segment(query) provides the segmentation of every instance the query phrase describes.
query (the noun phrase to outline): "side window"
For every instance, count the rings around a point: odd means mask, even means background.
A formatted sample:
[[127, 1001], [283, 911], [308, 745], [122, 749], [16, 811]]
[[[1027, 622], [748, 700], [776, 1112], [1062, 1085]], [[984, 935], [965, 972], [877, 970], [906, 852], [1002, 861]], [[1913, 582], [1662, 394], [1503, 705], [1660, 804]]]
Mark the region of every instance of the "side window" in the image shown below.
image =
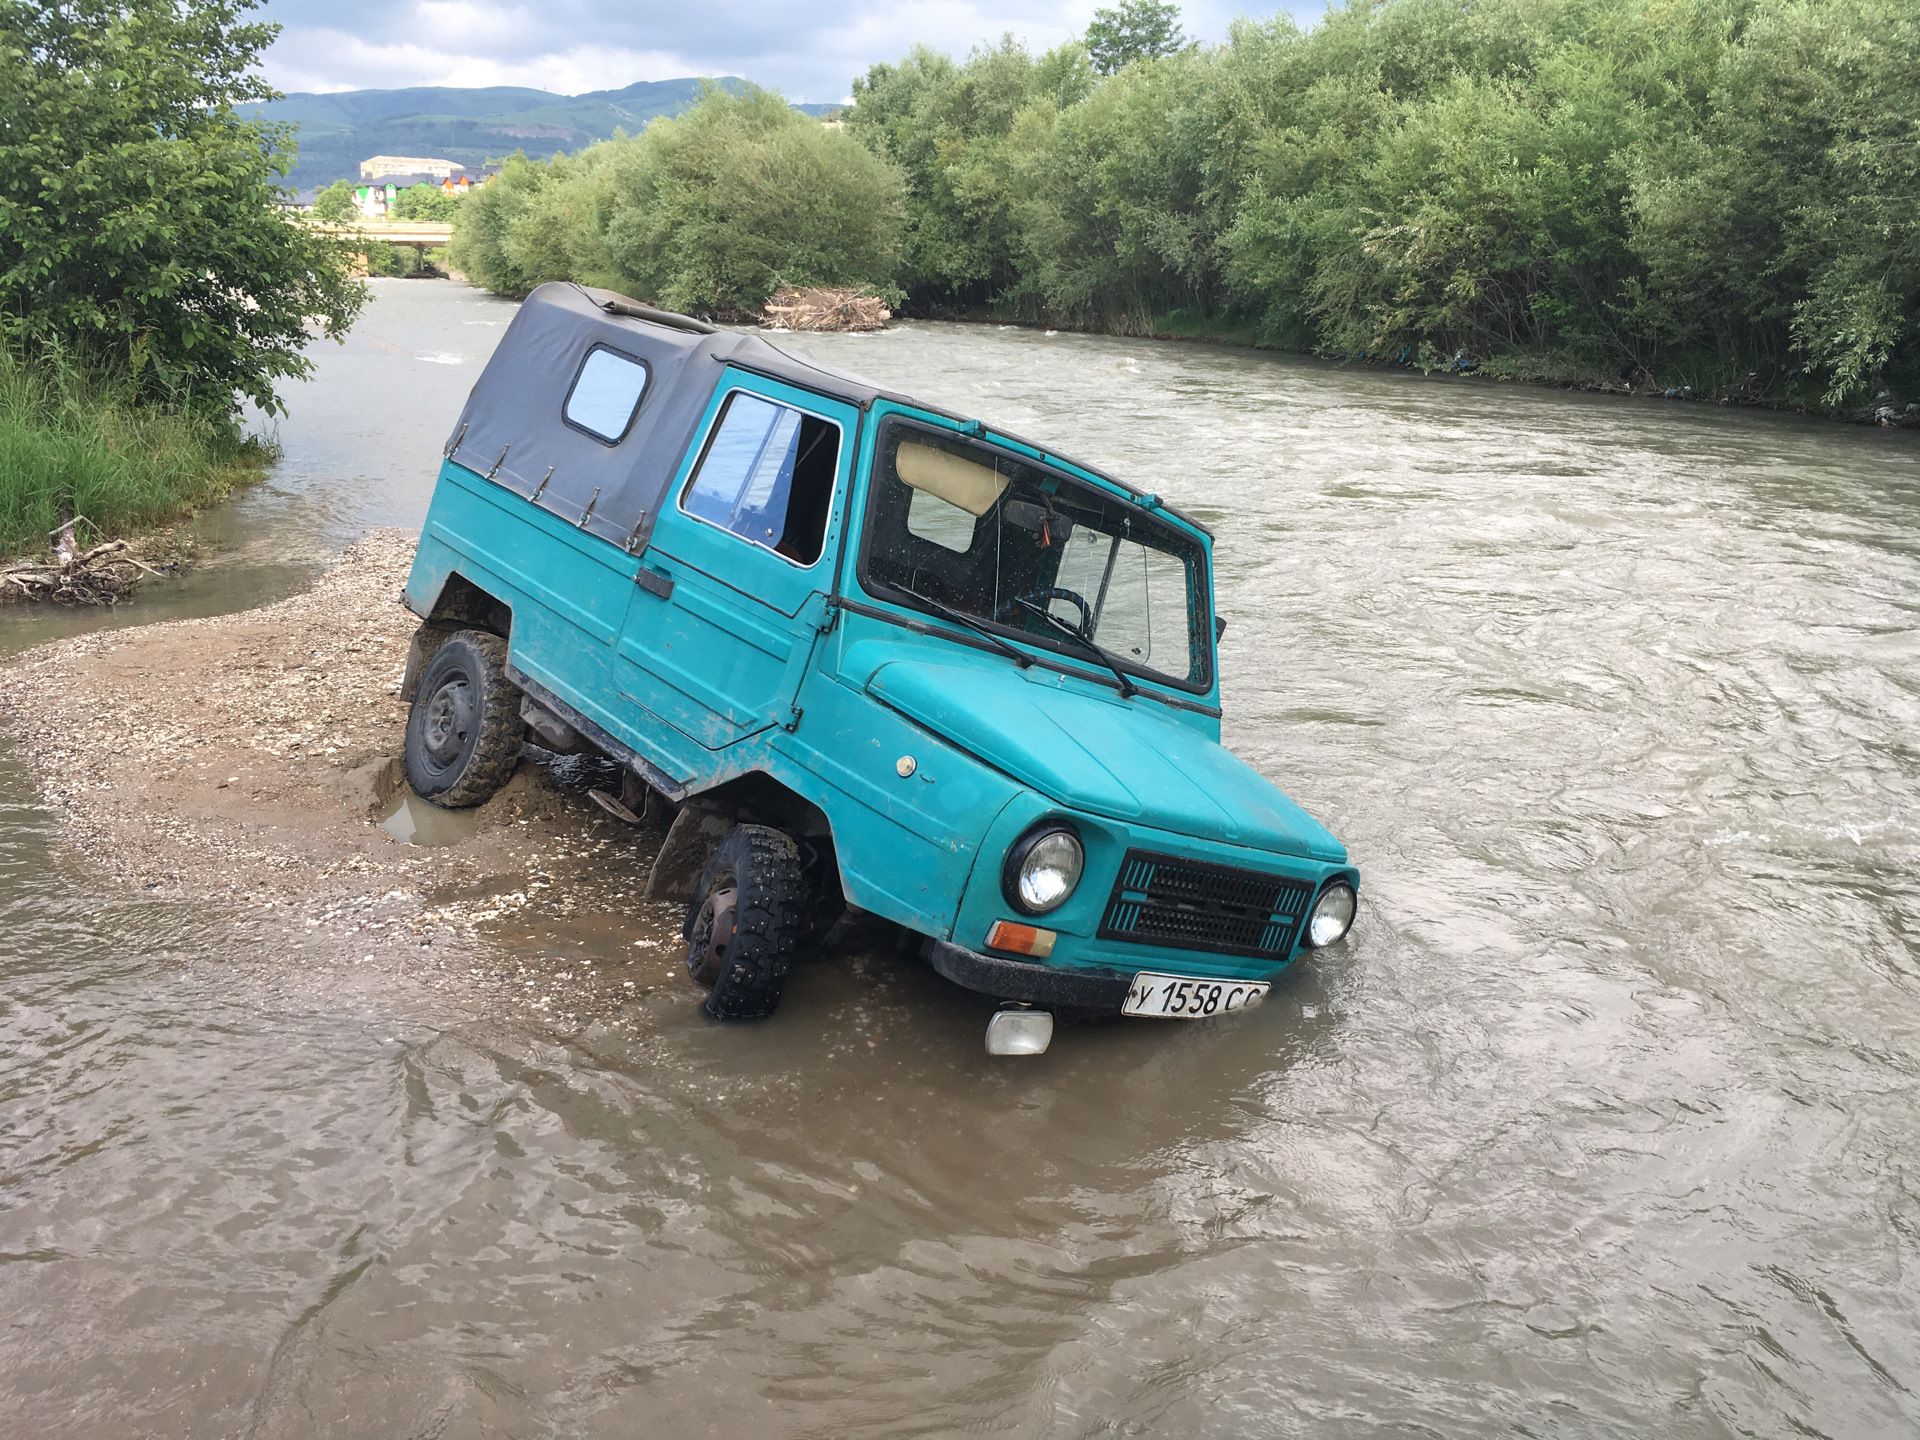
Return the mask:
[[840, 430], [837, 425], [757, 395], [738, 390], [728, 396], [681, 502], [684, 511], [807, 567], [818, 561], [822, 550], [837, 470]]
[[595, 348], [589, 352], [564, 403], [563, 414], [566, 422], [609, 445], [617, 444], [627, 434], [646, 388], [648, 373], [645, 365], [609, 349]]

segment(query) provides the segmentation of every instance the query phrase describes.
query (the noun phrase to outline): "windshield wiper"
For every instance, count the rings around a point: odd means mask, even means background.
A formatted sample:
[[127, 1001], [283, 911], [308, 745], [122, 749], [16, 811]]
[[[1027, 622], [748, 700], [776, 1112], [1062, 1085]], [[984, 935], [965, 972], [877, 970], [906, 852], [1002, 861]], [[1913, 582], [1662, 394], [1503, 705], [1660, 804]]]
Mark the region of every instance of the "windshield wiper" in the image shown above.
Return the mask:
[[904, 590], [916, 601], [929, 607], [941, 617], [964, 626], [978, 633], [1000, 651], [1015, 661], [1021, 669], [1029, 668], [1034, 662], [1033, 657], [1009, 643], [990, 629], [982, 622], [952, 607], [912, 590]]
[[1042, 607], [1022, 597], [1015, 597], [1015, 602], [1035, 615], [1081, 647], [1112, 672], [1118, 680], [1122, 698], [1129, 698], [1140, 692], [1121, 668], [1119, 662], [1106, 650], [1080, 634], [1077, 630]]

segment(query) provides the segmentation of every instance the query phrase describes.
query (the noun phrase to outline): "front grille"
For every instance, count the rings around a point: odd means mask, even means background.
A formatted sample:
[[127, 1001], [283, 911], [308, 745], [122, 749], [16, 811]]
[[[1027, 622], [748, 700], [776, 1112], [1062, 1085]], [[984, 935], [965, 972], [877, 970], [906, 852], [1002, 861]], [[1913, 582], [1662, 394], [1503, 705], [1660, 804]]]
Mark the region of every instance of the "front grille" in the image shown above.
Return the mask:
[[1251, 957], [1283, 959], [1290, 955], [1314, 888], [1299, 880], [1130, 849], [1123, 860], [1098, 933], [1100, 938]]

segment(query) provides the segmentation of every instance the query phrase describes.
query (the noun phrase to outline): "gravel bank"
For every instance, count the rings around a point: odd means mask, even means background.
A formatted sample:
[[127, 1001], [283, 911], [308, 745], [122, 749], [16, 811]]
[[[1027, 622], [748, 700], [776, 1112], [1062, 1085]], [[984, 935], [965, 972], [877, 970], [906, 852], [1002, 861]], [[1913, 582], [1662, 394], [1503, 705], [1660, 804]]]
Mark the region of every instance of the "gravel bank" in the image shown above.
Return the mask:
[[404, 845], [383, 829], [407, 712], [397, 693], [415, 620], [397, 601], [415, 546], [407, 532], [377, 532], [354, 544], [312, 590], [268, 607], [226, 616], [90, 634], [41, 647], [0, 664], [0, 739], [28, 763], [74, 845], [96, 866], [141, 891], [228, 906], [237, 921], [317, 962], [400, 966], [437, 987], [485, 991], [566, 1025], [584, 1019], [695, 1003], [676, 949], [679, 914], [639, 899], [660, 834], [612, 821], [585, 794], [613, 773], [610, 766], [531, 752], [495, 799], [462, 817], [457, 844]]

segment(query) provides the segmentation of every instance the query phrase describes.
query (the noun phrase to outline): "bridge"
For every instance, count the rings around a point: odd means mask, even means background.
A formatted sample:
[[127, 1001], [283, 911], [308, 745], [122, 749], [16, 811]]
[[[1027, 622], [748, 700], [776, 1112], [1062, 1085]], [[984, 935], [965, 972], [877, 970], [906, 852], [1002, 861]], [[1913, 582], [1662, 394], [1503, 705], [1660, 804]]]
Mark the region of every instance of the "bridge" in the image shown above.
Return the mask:
[[305, 223], [320, 233], [337, 235], [350, 239], [377, 239], [393, 245], [405, 245], [416, 249], [423, 263], [426, 248], [443, 247], [451, 241], [453, 227], [450, 223], [417, 221], [367, 222], [339, 224], [306, 219]]

